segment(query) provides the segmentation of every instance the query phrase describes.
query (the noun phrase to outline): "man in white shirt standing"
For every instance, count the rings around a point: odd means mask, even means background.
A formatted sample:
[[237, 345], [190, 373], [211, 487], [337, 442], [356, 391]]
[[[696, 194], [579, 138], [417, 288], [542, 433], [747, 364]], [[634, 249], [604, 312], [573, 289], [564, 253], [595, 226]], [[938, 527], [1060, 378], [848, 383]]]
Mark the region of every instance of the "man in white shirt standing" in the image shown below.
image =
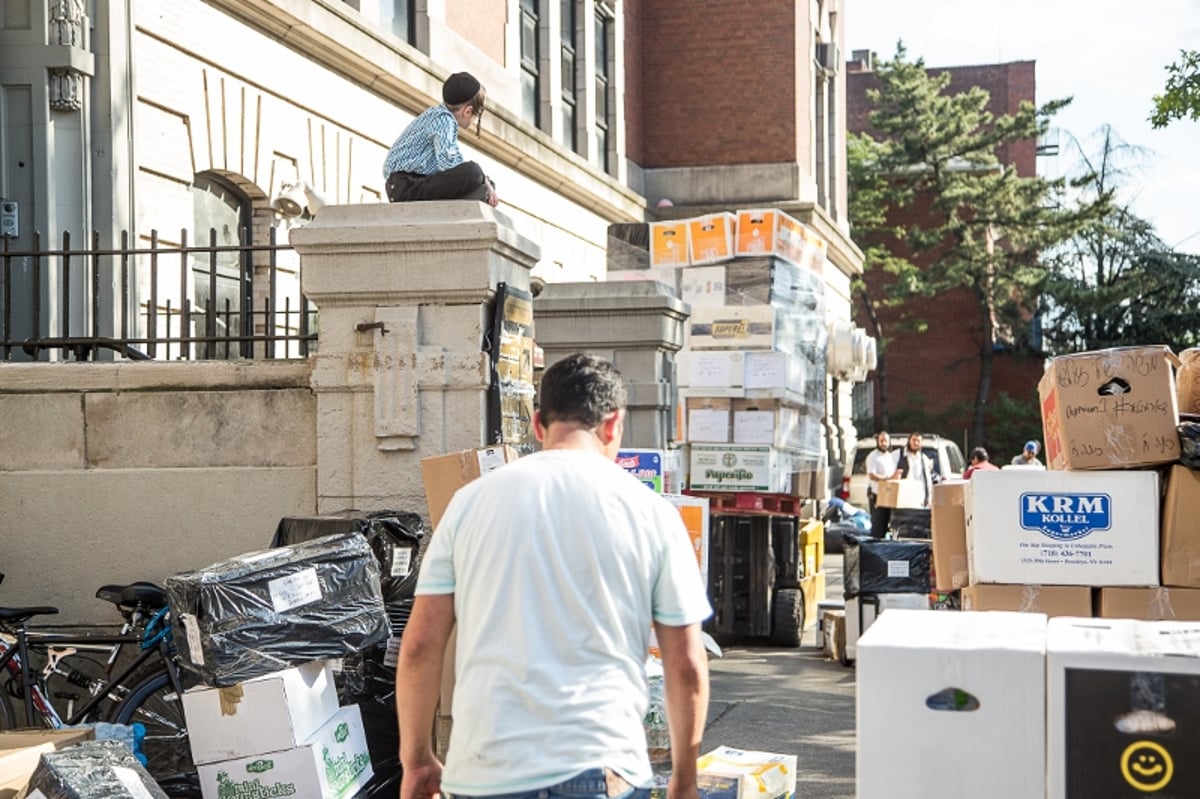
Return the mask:
[[[414, 606], [402, 639], [396, 682], [403, 774], [400, 799], [430, 799], [438, 793], [457, 799], [498, 796], [549, 799], [648, 799], [652, 776], [642, 721], [649, 701], [645, 665], [652, 627], [662, 658], [672, 760], [668, 799], [698, 799], [697, 760], [708, 705], [708, 670], [699, 624], [712, 613], [692, 546], [677, 509], [615, 464], [625, 419], [626, 390], [619, 372], [606, 360], [578, 353], [552, 365], [543, 375], [533, 427], [543, 449], [480, 477], [455, 493], [431, 539], [419, 573]], [[444, 768], [432, 753], [431, 736], [446, 643], [457, 624], [452, 730]]]
[[890, 435], [885, 431], [880, 431], [876, 437], [876, 448], [869, 453], [866, 459], [868, 504], [872, 519], [872, 534], [878, 537], [882, 537], [890, 524], [891, 508], [877, 508], [879, 481], [895, 478], [896, 468], [896, 460], [890, 444]]

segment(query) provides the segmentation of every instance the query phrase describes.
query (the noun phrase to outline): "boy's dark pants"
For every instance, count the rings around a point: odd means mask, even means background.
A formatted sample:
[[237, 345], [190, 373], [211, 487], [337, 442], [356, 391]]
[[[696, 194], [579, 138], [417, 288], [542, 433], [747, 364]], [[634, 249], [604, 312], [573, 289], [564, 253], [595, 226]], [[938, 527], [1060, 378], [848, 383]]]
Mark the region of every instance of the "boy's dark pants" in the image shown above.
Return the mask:
[[469, 199], [485, 201], [488, 193], [485, 175], [476, 162], [465, 162], [443, 172], [425, 175], [403, 172], [393, 172], [386, 181], [386, 191], [389, 202], [394, 202]]

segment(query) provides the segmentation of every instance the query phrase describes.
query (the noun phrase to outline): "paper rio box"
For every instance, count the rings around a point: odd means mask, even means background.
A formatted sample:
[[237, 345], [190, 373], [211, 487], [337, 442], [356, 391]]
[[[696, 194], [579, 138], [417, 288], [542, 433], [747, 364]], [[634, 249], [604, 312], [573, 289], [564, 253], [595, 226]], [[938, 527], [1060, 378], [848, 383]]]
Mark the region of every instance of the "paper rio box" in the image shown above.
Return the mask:
[[227, 799], [239, 797], [263, 797], [286, 796], [296, 799], [350, 799], [372, 778], [373, 771], [358, 705], [349, 705], [342, 708], [301, 746], [240, 759], [224, 761], [200, 766], [198, 770], [204, 799]]
[[772, 493], [791, 493], [791, 460], [786, 454], [768, 446], [731, 446], [691, 444], [690, 451], [689, 489], [704, 491], [752, 491]]
[[1159, 491], [1156, 471], [1113, 471], [1063, 472], [1023, 469], [1006, 469], [973, 474], [966, 497], [967, 541], [972, 583], [1108, 586], [1155, 586], [1159, 579]]

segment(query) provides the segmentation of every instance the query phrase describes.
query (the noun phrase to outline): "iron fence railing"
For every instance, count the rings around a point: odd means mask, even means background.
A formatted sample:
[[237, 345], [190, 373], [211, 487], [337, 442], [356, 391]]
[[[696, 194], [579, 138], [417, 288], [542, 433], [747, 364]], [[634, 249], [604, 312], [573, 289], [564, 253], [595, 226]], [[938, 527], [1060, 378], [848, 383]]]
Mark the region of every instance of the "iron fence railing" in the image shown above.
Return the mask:
[[[119, 247], [102, 248], [99, 233], [92, 233], [90, 246], [74, 247], [69, 232], [62, 235], [61, 247], [43, 247], [38, 233], [34, 233], [29, 250], [13, 249], [11, 238], [0, 239], [0, 356], [4, 360], [92, 360], [112, 358], [174, 360], [307, 357], [316, 340], [316, 310], [300, 291], [298, 257], [289, 245], [277, 243], [274, 228], [267, 244], [248, 244], [243, 230], [234, 244], [219, 244], [217, 230], [211, 229], [208, 245], [189, 244], [186, 229], [177, 242], [163, 244], [155, 230], [141, 246], [130, 245], [129, 234], [122, 231]], [[290, 268], [281, 268], [280, 259], [290, 260]]]

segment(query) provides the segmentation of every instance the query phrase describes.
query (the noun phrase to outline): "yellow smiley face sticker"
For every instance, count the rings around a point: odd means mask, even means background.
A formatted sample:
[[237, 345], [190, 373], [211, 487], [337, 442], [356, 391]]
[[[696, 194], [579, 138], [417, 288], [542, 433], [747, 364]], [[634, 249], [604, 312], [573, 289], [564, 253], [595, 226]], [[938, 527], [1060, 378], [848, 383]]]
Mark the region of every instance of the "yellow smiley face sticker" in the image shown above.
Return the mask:
[[1120, 765], [1122, 775], [1130, 786], [1142, 792], [1152, 792], [1164, 788], [1173, 777], [1173, 761], [1167, 750], [1155, 741], [1141, 740], [1130, 744], [1122, 753]]

